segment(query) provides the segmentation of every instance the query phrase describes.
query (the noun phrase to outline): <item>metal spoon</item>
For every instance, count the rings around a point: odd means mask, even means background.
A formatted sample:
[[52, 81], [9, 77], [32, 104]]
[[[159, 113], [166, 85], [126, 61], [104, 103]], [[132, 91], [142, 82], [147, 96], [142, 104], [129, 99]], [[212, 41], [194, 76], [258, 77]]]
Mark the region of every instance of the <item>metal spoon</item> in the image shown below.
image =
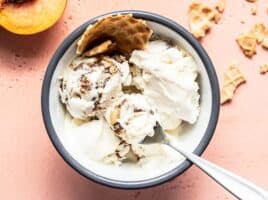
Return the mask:
[[150, 143], [156, 143], [156, 142], [168, 145], [169, 146], [181, 154], [213, 179], [219, 184], [232, 194], [239, 199], [246, 200], [268, 200], [268, 192], [265, 190], [259, 187], [247, 180], [210, 162], [190, 152], [188, 152], [180, 148], [173, 146], [165, 135], [162, 130], [157, 130], [162, 128], [158, 127], [156, 130], [155, 134], [153, 138], [146, 138], [143, 143], [147, 144]]

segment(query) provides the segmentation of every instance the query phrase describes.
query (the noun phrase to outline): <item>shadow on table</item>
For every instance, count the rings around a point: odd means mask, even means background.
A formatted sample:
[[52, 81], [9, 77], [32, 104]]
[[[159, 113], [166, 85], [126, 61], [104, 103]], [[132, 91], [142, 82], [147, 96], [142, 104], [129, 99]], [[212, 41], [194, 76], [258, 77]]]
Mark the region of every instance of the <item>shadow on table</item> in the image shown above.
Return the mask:
[[[63, 18], [53, 26], [47, 30], [36, 34], [30, 35], [18, 35], [10, 32], [0, 27], [0, 51], [1, 59], [7, 63], [13, 63], [18, 65], [23, 66], [23, 70], [28, 68], [30, 64], [29, 63], [45, 59], [49, 59], [68, 32], [68, 30]], [[1, 66], [3, 67], [9, 67], [8, 66]]]
[[59, 31], [63, 28], [61, 28], [63, 23], [61, 19], [59, 22], [49, 29], [45, 31], [36, 34], [30, 35], [20, 35], [12, 33], [0, 27], [0, 42], [1, 40], [0, 50], [19, 54], [23, 57], [31, 57], [40, 53], [53, 43], [49, 42], [54, 39], [58, 34], [59, 36]]
[[44, 32], [33, 35], [19, 35], [11, 33], [2, 28], [0, 28], [0, 39], [1, 43], [0, 47], [1, 51], [5, 51], [7, 52], [14, 53], [21, 56], [22, 57], [31, 57], [38, 54], [38, 53], [42, 51], [37, 51], [44, 47], [48, 44], [49, 36], [50, 38], [53, 31], [54, 30], [49, 30]]
[[195, 199], [196, 192], [194, 192], [193, 182], [194, 178], [192, 178], [193, 174], [188, 172], [192, 170], [190, 170], [181, 176], [165, 184], [151, 188], [140, 190], [125, 190], [115, 189], [103, 186], [88, 180], [77, 173], [70, 167], [60, 158], [53, 161], [53, 167], [52, 171], [62, 169], [61, 173], [57, 177], [55, 174], [51, 175], [51, 178], [65, 184], [61, 188], [64, 192], [68, 193], [68, 199], [86, 200], [90, 199], [99, 200], [113, 199], [118, 200], [127, 200], [142, 199], [146, 200], [150, 199], [167, 200], [190, 199]]

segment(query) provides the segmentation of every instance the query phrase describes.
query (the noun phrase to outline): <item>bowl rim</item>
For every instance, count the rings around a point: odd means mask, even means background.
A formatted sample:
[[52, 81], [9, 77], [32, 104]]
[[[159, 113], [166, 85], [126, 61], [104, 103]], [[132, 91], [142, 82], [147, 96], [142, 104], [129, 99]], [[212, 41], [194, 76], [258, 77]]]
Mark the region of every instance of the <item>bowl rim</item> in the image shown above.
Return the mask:
[[58, 63], [66, 51], [73, 43], [82, 34], [89, 24], [95, 23], [100, 18], [109, 15], [128, 14], [132, 13], [134, 17], [155, 22], [163, 25], [180, 35], [191, 45], [198, 55], [203, 63], [209, 78], [212, 95], [212, 107], [209, 122], [204, 135], [196, 148], [193, 152], [198, 155], [202, 154], [208, 145], [215, 131], [218, 120], [220, 108], [220, 93], [218, 79], [212, 62], [204, 49], [198, 41], [193, 36], [193, 35], [180, 25], [172, 20], [157, 14], [145, 11], [135, 10], [121, 10], [103, 14], [89, 20], [77, 28], [70, 34], [66, 38], [57, 49], [49, 63], [44, 77], [41, 95], [41, 106], [43, 119], [47, 133], [56, 150], [67, 163], [76, 171], [81, 175], [93, 181], [110, 187], [124, 189], [138, 189], [150, 187], [158, 185], [168, 181], [178, 176], [191, 167], [192, 163], [190, 161], [186, 160], [175, 168], [157, 177], [139, 181], [122, 181], [111, 179], [98, 175], [84, 167], [70, 155], [61, 142], [53, 126], [50, 115], [49, 102], [51, 80]]

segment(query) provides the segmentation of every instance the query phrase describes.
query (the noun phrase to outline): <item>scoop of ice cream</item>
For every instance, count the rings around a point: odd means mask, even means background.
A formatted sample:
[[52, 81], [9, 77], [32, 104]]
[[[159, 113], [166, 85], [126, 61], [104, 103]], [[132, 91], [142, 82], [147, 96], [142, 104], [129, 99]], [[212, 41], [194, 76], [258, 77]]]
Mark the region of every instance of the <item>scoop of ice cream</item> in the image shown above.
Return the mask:
[[154, 128], [156, 125], [156, 118], [155, 113], [153, 109], [144, 96], [139, 94], [125, 94], [116, 100], [107, 110], [106, 115], [106, 119], [110, 126], [114, 131], [117, 137], [129, 144], [139, 143], [144, 140], [145, 136], [154, 136]]
[[133, 161], [137, 161], [144, 156], [143, 151], [138, 147], [140, 142], [142, 142], [146, 136], [153, 136], [155, 131], [153, 130], [156, 125], [156, 118], [155, 113], [153, 109], [148, 102], [144, 96], [140, 94], [123, 94], [120, 98], [116, 99], [112, 105], [107, 109], [105, 116], [106, 120], [114, 132], [115, 136], [121, 141], [114, 152], [104, 158], [105, 162], [117, 164], [121, 164], [122, 161], [128, 159]]
[[121, 89], [123, 84], [128, 84], [130, 78], [129, 73], [129, 67], [127, 62], [119, 63], [115, 59], [107, 57], [101, 57], [103, 58], [80, 59], [76, 60], [71, 64], [70, 68], [66, 74], [60, 80], [60, 88], [59, 90], [61, 98], [61, 101], [65, 104], [68, 111], [74, 118], [85, 119], [97, 117], [102, 114], [106, 107], [110, 105], [112, 100], [122, 93]]
[[152, 105], [156, 108], [157, 119], [164, 130], [169, 130], [177, 128], [180, 124], [182, 120], [193, 124], [196, 121], [199, 114], [199, 96], [198, 91], [199, 87], [196, 81], [198, 73], [198, 68], [196, 63], [192, 57], [186, 55], [176, 47], [171, 47], [165, 42], [160, 40], [149, 42], [148, 47], [144, 50], [134, 50], [130, 58], [130, 62], [134, 64], [142, 70], [142, 78], [132, 78], [137, 86], [143, 89], [144, 94]]

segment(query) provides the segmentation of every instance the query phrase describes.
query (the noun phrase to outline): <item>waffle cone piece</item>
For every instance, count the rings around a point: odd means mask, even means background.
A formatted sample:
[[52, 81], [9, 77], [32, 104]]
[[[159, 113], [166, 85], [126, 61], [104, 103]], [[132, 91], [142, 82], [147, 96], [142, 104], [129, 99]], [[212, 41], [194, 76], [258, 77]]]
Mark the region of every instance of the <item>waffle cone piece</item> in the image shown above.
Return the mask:
[[203, 3], [199, 2], [193, 2], [190, 6], [188, 11], [189, 15], [189, 24], [190, 32], [197, 38], [199, 38], [204, 37], [211, 27], [220, 20], [221, 14], [224, 10], [225, 3], [221, 1], [219, 1], [215, 8], [209, 6]]
[[268, 72], [268, 64], [264, 64], [260, 66], [259, 71], [261, 74], [264, 74]]
[[112, 40], [108, 40], [104, 42], [87, 51], [84, 54], [83, 52], [83, 56], [89, 57], [94, 56], [105, 53], [107, 53], [111, 52], [116, 49], [116, 44], [111, 41]]
[[257, 43], [261, 43], [263, 40], [265, 36], [266, 27], [265, 26], [263, 23], [259, 23], [257, 24], [256, 24], [251, 28], [250, 33], [254, 35], [257, 40]]
[[135, 48], [140, 50], [145, 48], [147, 43], [150, 38], [152, 34], [152, 30], [148, 27], [144, 20], [137, 19], [130, 15], [118, 15], [116, 16], [109, 16], [101, 19], [94, 24], [88, 26], [88, 27], [81, 37], [78, 42], [76, 54], [80, 55], [84, 53], [89, 47], [94, 47], [99, 41], [99, 44], [105, 41], [110, 40], [116, 44], [116, 49], [121, 53], [126, 54], [131, 53]]
[[234, 64], [228, 67], [224, 74], [223, 86], [221, 92], [221, 104], [223, 104], [227, 102], [228, 101], [232, 100], [234, 93], [238, 86], [243, 83], [247, 81], [246, 80], [244, 76], [238, 67]]
[[256, 54], [257, 43], [258, 43], [257, 39], [255, 35], [251, 33], [244, 33], [246, 34], [241, 34], [236, 40], [241, 49], [246, 56], [251, 58], [252, 56]]
[[265, 32], [264, 37], [262, 42], [262, 46], [267, 49], [268, 49], [268, 27]]

